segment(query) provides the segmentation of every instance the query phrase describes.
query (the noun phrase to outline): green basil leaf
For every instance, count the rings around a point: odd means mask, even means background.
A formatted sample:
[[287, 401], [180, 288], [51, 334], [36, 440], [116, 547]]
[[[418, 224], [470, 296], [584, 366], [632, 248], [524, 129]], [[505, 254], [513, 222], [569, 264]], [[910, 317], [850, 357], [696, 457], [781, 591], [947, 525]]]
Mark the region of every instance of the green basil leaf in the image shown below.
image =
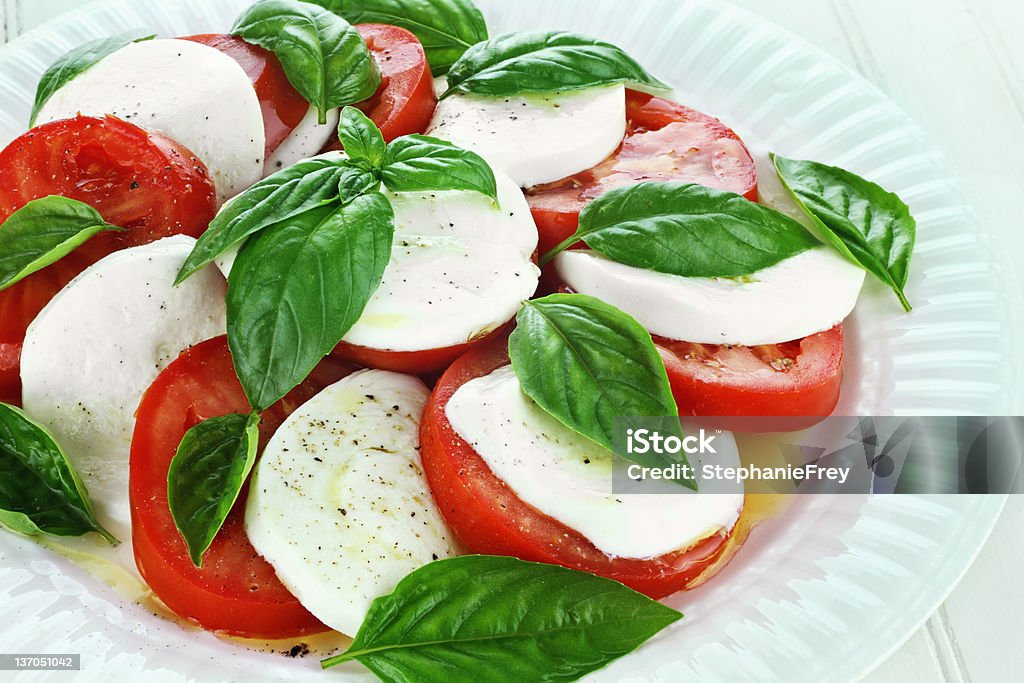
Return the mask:
[[[525, 302], [516, 317], [516, 327], [510, 336], [508, 346], [512, 367], [525, 394], [566, 427], [613, 451], [616, 417], [636, 428], [643, 427], [635, 418], [677, 415], [678, 409], [670, 387], [666, 369], [649, 333], [629, 315], [593, 297], [579, 294], [555, 294]], [[672, 459], [666, 454], [618, 453], [645, 466], [662, 467], [668, 464], [689, 464], [682, 451]], [[681, 425], [673, 420], [677, 429], [671, 436], [683, 437]], [[678, 482], [696, 489], [695, 480]]]
[[413, 33], [422, 43], [427, 59], [435, 76], [443, 75], [468, 48], [488, 37], [486, 23], [482, 14], [470, 0], [312, 0], [341, 16], [353, 24], [370, 23], [382, 23], [401, 27]]
[[649, 90], [667, 90], [671, 88], [651, 75], [621, 49], [611, 44], [568, 32], [519, 32], [504, 34], [473, 46], [452, 66], [448, 74], [448, 89], [441, 98], [458, 91], [496, 97], [508, 96], [526, 92], [545, 92], [577, 90], [602, 85], [625, 83], [634, 89]]
[[10, 215], [0, 228], [0, 290], [7, 288], [29, 275], [61, 259], [96, 234], [107, 231], [120, 231], [124, 229], [105, 222], [98, 212], [88, 204], [59, 196], [47, 196], [30, 202]]
[[326, 154], [298, 162], [258, 182], [224, 205], [198, 240], [178, 273], [176, 285], [249, 236], [269, 226], [337, 200], [339, 184], [347, 172], [348, 165], [342, 156], [335, 154]]
[[876, 184], [843, 169], [811, 161], [793, 160], [772, 154], [772, 159], [779, 178], [798, 204], [818, 227], [826, 240], [847, 257], [875, 276], [892, 289], [907, 312], [912, 308], [904, 293], [916, 236], [916, 223], [908, 207], [899, 197]]
[[108, 37], [90, 41], [66, 53], [56, 60], [42, 75], [39, 82], [29, 120], [29, 128], [34, 127], [36, 119], [43, 106], [55, 92], [105, 57], [133, 42], [140, 42], [154, 38], [155, 34], [146, 34], [138, 29]]
[[347, 204], [356, 197], [377, 191], [380, 187], [380, 180], [376, 173], [353, 164], [346, 164], [343, 169], [338, 182], [338, 191], [343, 204]]
[[606, 192], [588, 204], [581, 213], [577, 232], [541, 259], [542, 265], [565, 248], [581, 240], [596, 251], [619, 263], [685, 277], [732, 277], [749, 275], [820, 244], [799, 222], [779, 212], [748, 200], [740, 195], [695, 184], [644, 182]]
[[345, 107], [341, 113], [338, 130], [339, 138], [348, 157], [354, 161], [364, 161], [372, 169], [379, 169], [384, 158], [386, 144], [380, 131], [375, 124], [358, 109], [354, 107]]
[[381, 193], [370, 193], [355, 198], [341, 207], [330, 206], [313, 209], [256, 234], [245, 243], [233, 266], [227, 292], [227, 336], [236, 371], [250, 403], [256, 410], [264, 410], [305, 379], [319, 361], [333, 349], [361, 315], [369, 298], [379, 285], [390, 256], [394, 229], [394, 215], [390, 204]]
[[111, 544], [119, 543], [96, 519], [85, 487], [52, 434], [18, 408], [0, 402], [0, 522], [20, 533], [34, 535], [41, 532], [63, 536], [78, 536], [93, 531], [98, 533]]
[[392, 593], [374, 600], [349, 650], [321, 662], [324, 669], [355, 658], [386, 683], [447, 683], [451, 681], [572, 681], [630, 652], [663, 629], [680, 619], [682, 614], [612, 580], [554, 565], [526, 562], [510, 557], [470, 555], [432, 562], [403, 578]]
[[290, 83], [308, 101], [318, 108], [319, 124], [325, 124], [327, 110], [364, 100], [375, 93], [381, 81], [379, 70], [360, 34], [341, 17], [317, 5], [293, 0], [261, 0], [244, 12], [236, 21], [231, 33], [273, 52], [281, 62]]
[[497, 202], [497, 188], [494, 173], [485, 160], [477, 154], [436, 138], [415, 134], [397, 138], [387, 146], [380, 177], [388, 189], [395, 192], [461, 190], [480, 192]]
[[202, 557], [219, 531], [235, 503], [255, 461], [259, 437], [259, 414], [254, 412], [249, 415], [231, 414], [207, 419], [195, 425], [185, 433], [169, 466], [167, 496], [169, 508], [176, 525], [189, 550], [189, 554], [195, 566], [202, 566]]

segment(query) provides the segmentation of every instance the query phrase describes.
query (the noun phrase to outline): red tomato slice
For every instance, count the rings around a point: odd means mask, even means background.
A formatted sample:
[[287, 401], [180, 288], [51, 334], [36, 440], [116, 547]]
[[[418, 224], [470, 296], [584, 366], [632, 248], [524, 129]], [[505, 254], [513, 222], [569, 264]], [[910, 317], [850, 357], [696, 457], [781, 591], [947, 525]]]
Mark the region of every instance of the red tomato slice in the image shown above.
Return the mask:
[[[138, 568], [156, 595], [173, 611], [207, 629], [244, 637], [281, 638], [327, 630], [279, 581], [272, 567], [253, 550], [244, 531], [245, 489], [204, 557], [202, 569], [194, 567], [169, 511], [167, 500], [167, 471], [184, 432], [202, 420], [234, 412], [247, 413], [250, 409], [234, 370], [225, 337], [221, 336], [190, 348], [161, 373], [147, 391], [140, 404], [130, 454], [130, 493], [134, 550]], [[329, 360], [321, 364], [309, 379], [261, 416], [261, 447], [291, 412], [325, 386], [347, 375], [354, 368]]]
[[242, 67], [252, 82], [262, 110], [266, 138], [265, 153], [267, 157], [280, 145], [302, 120], [309, 108], [309, 104], [290, 83], [278, 58], [271, 52], [258, 46], [250, 44], [237, 37], [224, 34], [202, 34], [181, 38], [216, 48], [233, 59]]
[[591, 169], [562, 180], [535, 187], [528, 191], [528, 200], [540, 234], [539, 253], [544, 254], [574, 233], [577, 227], [579, 213], [590, 200], [611, 189], [643, 181], [672, 181], [697, 183], [741, 194], [752, 200], [757, 198], [756, 166], [750, 154], [738, 136], [717, 119], [674, 102], [627, 89], [627, 132], [621, 147], [605, 161]]
[[458, 359], [439, 380], [428, 402], [421, 424], [421, 458], [434, 498], [449, 527], [470, 552], [514, 556], [526, 560], [557, 564], [611, 578], [654, 598], [659, 598], [685, 588], [712, 566], [726, 548], [729, 534], [722, 531], [706, 538], [685, 549], [646, 560], [609, 557], [576, 531], [545, 515], [521, 500], [493, 474], [479, 454], [454, 431], [445, 413], [447, 402], [461, 385], [509, 363], [507, 352], [507, 336], [503, 335], [475, 348]]
[[200, 236], [216, 212], [216, 196], [205, 167], [185, 148], [167, 138], [115, 118], [79, 117], [43, 124], [18, 137], [0, 153], [0, 223], [31, 200], [50, 195], [61, 195], [90, 204], [109, 222], [129, 229], [125, 232], [99, 234], [61, 260], [0, 292], [0, 396], [20, 402], [19, 359], [25, 329], [47, 302], [76, 275], [101, 257], [122, 248], [144, 244], [177, 233]]
[[425, 132], [437, 103], [433, 87], [433, 81], [423, 48], [416, 36], [402, 28], [384, 24], [362, 24], [355, 26], [373, 55], [381, 73], [381, 84], [374, 96], [359, 105], [360, 109], [379, 126], [386, 141], [405, 135]]
[[748, 347], [698, 344], [654, 337], [655, 343], [670, 352], [663, 355], [675, 398], [681, 415], [725, 417], [761, 416], [780, 418], [754, 423], [740, 419], [718, 421], [715, 426], [742, 431], [788, 431], [809, 427], [830, 414], [837, 404], [843, 372], [843, 328], [840, 324], [830, 330], [786, 343]]
[[30, 323], [54, 295], [83, 270], [96, 260], [90, 255], [76, 250], [57, 262], [30, 275], [9, 288], [0, 292], [0, 364], [0, 401], [14, 405], [21, 405], [20, 357], [25, 334]]
[[332, 352], [332, 356], [365, 367], [423, 376], [435, 376], [446, 369], [458, 358], [471, 349], [486, 344], [489, 340], [507, 335], [511, 323], [477, 339], [461, 344], [447, 347], [408, 352], [384, 350], [354, 345], [342, 342]]
[[[355, 27], [364, 39], [381, 73], [381, 84], [374, 95], [356, 106], [376, 124], [387, 142], [404, 135], [423, 132], [427, 129], [437, 103], [431, 74], [422, 45], [413, 33], [402, 28], [384, 24], [360, 24]], [[340, 142], [334, 138], [325, 146], [324, 151], [343, 149]]]

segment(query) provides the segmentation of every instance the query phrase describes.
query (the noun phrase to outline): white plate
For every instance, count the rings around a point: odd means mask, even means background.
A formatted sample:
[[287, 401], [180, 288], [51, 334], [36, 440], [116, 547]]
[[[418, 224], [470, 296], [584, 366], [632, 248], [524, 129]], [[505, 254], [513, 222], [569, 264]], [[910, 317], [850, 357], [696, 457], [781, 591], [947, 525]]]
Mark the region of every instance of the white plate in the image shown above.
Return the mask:
[[[847, 328], [848, 362], [841, 411], [856, 414], [1008, 414], [1013, 404], [1008, 373], [1015, 341], [1002, 279], [986, 240], [937, 153], [914, 124], [888, 99], [853, 73], [781, 29], [724, 4], [705, 0], [622, 1], [480, 0], [493, 32], [517, 29], [564, 28], [610, 40], [626, 48], [657, 75], [677, 85], [683, 102], [720, 116], [760, 152], [770, 148], [790, 156], [820, 159], [852, 169], [902, 194], [919, 220], [919, 236], [908, 293], [916, 311], [904, 316], [891, 294], [872, 282]], [[671, 599], [688, 617], [631, 655], [593, 676], [596, 680], [783, 681], [847, 681], [859, 677], [898, 647], [948, 594], [984, 542], [1003, 504], [1001, 497], [804, 497], [786, 514], [760, 527], [730, 566], [707, 586]], [[325, 676], [361, 675], [357, 667], [320, 674], [315, 657], [292, 659], [240, 647], [158, 618], [51, 551], [9, 534], [0, 534], [0, 639], [6, 652], [83, 652], [83, 681], [141, 676], [158, 680], [325, 680]], [[225, 31], [248, 0], [101, 0], [69, 13], [0, 49], [0, 144], [23, 131], [38, 75], [56, 56], [88, 39], [143, 26], [168, 36]], [[765, 168], [761, 180], [765, 193], [777, 193]]]

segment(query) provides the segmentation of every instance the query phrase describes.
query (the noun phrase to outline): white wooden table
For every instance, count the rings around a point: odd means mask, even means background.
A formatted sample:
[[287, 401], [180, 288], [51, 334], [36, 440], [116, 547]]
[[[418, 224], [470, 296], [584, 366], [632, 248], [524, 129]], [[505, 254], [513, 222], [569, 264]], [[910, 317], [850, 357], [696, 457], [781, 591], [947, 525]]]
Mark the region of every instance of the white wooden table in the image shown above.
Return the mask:
[[[1007, 257], [1024, 255], [1024, 226], [1020, 200], [1024, 190], [1024, 4], [1019, 0], [732, 0], [739, 5], [785, 27], [849, 65], [885, 91], [929, 131], [956, 172], [1000, 253]], [[1024, 681], [1024, 562], [1024, 496], [1011, 501], [989, 542], [954, 593], [910, 640], [865, 680], [869, 683], [996, 683]], [[61, 12], [79, 5], [81, 0], [0, 0], [1, 39], [8, 40]], [[1005, 258], [1010, 269], [1016, 268], [1018, 303], [1024, 277], [1024, 268]], [[1024, 401], [1015, 411], [1024, 414]]]

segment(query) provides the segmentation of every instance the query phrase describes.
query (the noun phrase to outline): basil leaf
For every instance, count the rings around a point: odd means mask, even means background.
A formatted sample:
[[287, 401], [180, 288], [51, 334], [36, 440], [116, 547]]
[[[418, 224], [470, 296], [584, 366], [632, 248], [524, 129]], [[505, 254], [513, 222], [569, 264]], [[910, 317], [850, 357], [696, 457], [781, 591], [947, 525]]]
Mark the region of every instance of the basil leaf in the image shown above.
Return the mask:
[[448, 90], [442, 95], [442, 99], [457, 91], [496, 97], [508, 96], [526, 92], [545, 92], [577, 90], [602, 85], [625, 83], [634, 89], [667, 90], [671, 88], [651, 75], [621, 49], [611, 44], [568, 32], [519, 32], [504, 34], [473, 46], [452, 66], [448, 74]]
[[34, 102], [29, 121], [29, 128], [34, 127], [39, 112], [55, 92], [105, 57], [134, 42], [146, 41], [154, 38], [155, 34], [146, 34], [139, 30], [135, 30], [87, 42], [61, 56], [43, 73], [38, 84]]
[[350, 163], [344, 166], [338, 184], [338, 191], [343, 204], [347, 204], [356, 197], [377, 191], [380, 187], [380, 180], [374, 172]]
[[339, 191], [338, 186], [347, 171], [346, 159], [336, 154], [326, 154], [298, 162], [258, 182], [226, 203], [210, 223], [206, 231], [200, 236], [179, 272], [175, 284], [179, 283], [249, 236], [272, 225], [337, 200]]
[[30, 202], [10, 215], [0, 228], [0, 290], [7, 288], [29, 275], [61, 259], [96, 234], [107, 231], [122, 231], [122, 228], [107, 223], [94, 208], [85, 203], [59, 196], [47, 196]]
[[588, 204], [581, 213], [577, 232], [543, 257], [542, 264], [567, 247], [581, 240], [593, 249], [619, 263], [684, 277], [731, 277], [748, 275], [819, 245], [812, 235], [795, 220], [779, 212], [748, 200], [740, 195], [695, 184], [644, 182], [606, 192]]
[[258, 429], [259, 415], [255, 412], [249, 415], [231, 414], [207, 419], [195, 425], [185, 433], [169, 466], [167, 496], [169, 508], [176, 525], [189, 550], [189, 554], [195, 566], [202, 566], [202, 557], [219, 531], [235, 503], [255, 461], [259, 435]]
[[630, 589], [616, 581], [554, 565], [526, 562], [510, 557], [471, 555], [432, 562], [403, 578], [392, 593], [374, 600], [348, 651], [321, 661], [324, 669], [355, 658], [386, 683], [447, 683], [453, 680], [573, 681], [628, 653], [682, 617], [680, 613]]
[[482, 14], [470, 0], [312, 0], [318, 4], [322, 5], [354, 24], [367, 23], [382, 23], [401, 27], [413, 33], [421, 42], [434, 76], [444, 75], [453, 63], [470, 47], [488, 37], [486, 23]]
[[811, 161], [792, 160], [773, 154], [772, 159], [779, 178], [798, 204], [816, 224], [825, 239], [848, 258], [874, 275], [893, 290], [907, 313], [912, 308], [904, 293], [911, 258], [916, 238], [916, 223], [907, 205], [895, 194], [846, 170]]
[[390, 204], [380, 192], [358, 196], [342, 207], [329, 206], [310, 210], [261, 232], [249, 239], [240, 251], [232, 269], [227, 292], [227, 334], [235, 369], [251, 405], [257, 410], [265, 410], [303, 380], [323, 357], [332, 350], [358, 319], [370, 297], [378, 286], [390, 257], [394, 228], [394, 215]]
[[236, 21], [231, 33], [271, 51], [279, 58], [291, 85], [318, 110], [320, 124], [326, 123], [326, 114], [329, 109], [364, 100], [375, 93], [381, 81], [379, 70], [360, 34], [341, 17], [317, 5], [293, 0], [261, 0], [244, 12]]
[[372, 169], [379, 169], [384, 158], [386, 144], [380, 131], [375, 124], [358, 109], [354, 107], [345, 107], [341, 113], [338, 130], [339, 138], [348, 157], [354, 161], [363, 161]]
[[397, 138], [388, 145], [381, 170], [381, 179], [388, 189], [395, 192], [462, 190], [480, 192], [497, 202], [497, 188], [494, 173], [485, 160], [477, 154], [436, 138], [415, 134]]
[[18, 408], [0, 402], [0, 522], [20, 533], [31, 535], [46, 533], [63, 536], [78, 536], [92, 531], [96, 532], [113, 545], [119, 542], [96, 520], [86, 489], [61, 448], [50, 433]]
[[[629, 315], [595, 298], [579, 294], [555, 294], [525, 302], [516, 317], [516, 326], [509, 339], [509, 354], [513, 369], [525, 394], [566, 427], [613, 451], [616, 417], [635, 427], [642, 427], [633, 418], [677, 415], [678, 409], [670, 387], [665, 366], [648, 332]], [[687, 464], [686, 456], [681, 451], [675, 460], [664, 454], [618, 454], [646, 466], [663, 466], [674, 463]], [[683, 437], [681, 425], [673, 420], [678, 429], [671, 436]], [[677, 480], [694, 489], [696, 482]]]

